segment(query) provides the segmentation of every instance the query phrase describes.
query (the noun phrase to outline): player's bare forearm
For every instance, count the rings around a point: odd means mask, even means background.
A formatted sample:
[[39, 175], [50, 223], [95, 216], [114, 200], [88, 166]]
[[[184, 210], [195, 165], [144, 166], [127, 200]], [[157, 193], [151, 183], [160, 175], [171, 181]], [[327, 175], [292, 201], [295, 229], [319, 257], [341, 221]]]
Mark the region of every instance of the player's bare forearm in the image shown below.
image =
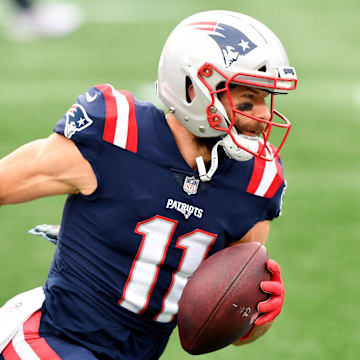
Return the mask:
[[74, 145], [60, 135], [53, 135], [48, 138], [34, 141], [23, 146], [13, 152], [4, 158], [0, 160], [0, 205], [20, 203], [47, 196], [79, 192], [82, 191], [90, 193], [96, 185], [96, 179], [89, 164], [81, 155]]
[[249, 337], [245, 339], [240, 339], [234, 342], [233, 345], [238, 346], [239, 346], [251, 343], [258, 339], [260, 337], [264, 335], [269, 329], [272, 325], [272, 322], [269, 322], [265, 324], [260, 326], [255, 326], [252, 330]]
[[241, 239], [230, 244], [230, 245], [234, 245], [238, 243], [242, 243], [247, 242], [256, 241], [264, 245], [266, 243], [270, 229], [270, 221], [266, 220], [265, 221], [261, 221], [255, 224]]

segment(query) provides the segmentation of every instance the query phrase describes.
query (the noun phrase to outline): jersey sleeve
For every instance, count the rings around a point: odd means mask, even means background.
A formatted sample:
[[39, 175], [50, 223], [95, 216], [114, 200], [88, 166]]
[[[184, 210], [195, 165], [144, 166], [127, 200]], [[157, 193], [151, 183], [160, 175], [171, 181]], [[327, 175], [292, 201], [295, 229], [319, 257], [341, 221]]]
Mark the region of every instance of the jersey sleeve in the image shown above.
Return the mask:
[[85, 159], [90, 161], [96, 158], [98, 152], [101, 146], [104, 127], [105, 126], [106, 110], [102, 91], [96, 86], [94, 86], [85, 93], [78, 96], [77, 100], [57, 123], [54, 128], [55, 132], [66, 137], [74, 142], [81, 152]]
[[282, 205], [283, 197], [285, 193], [286, 186], [286, 182], [284, 179], [284, 181], [278, 190], [275, 194], [269, 201], [268, 205], [267, 206], [264, 210], [262, 216], [264, 221], [265, 220], [272, 220], [280, 216], [282, 212]]
[[86, 93], [80, 95], [77, 100], [64, 115], [54, 128], [55, 132], [64, 136], [74, 142], [81, 152], [85, 159], [91, 161], [96, 158], [104, 142], [110, 143], [116, 146], [133, 152], [137, 152], [137, 129], [134, 105], [134, 98], [130, 92], [123, 90], [119, 91], [109, 84], [92, 86]]
[[258, 158], [254, 159], [254, 165], [251, 177], [247, 187], [247, 192], [260, 197], [268, 199], [267, 203], [261, 215], [261, 220], [271, 220], [281, 215], [281, 210], [282, 200], [286, 184], [284, 176], [283, 165], [278, 154], [273, 161], [267, 161]]

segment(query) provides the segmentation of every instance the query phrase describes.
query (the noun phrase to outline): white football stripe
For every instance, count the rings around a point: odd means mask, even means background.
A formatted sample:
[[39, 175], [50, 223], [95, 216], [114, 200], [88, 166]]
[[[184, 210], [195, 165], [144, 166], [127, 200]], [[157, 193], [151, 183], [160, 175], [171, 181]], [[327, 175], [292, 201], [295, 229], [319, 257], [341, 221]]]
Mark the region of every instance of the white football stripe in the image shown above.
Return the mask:
[[125, 96], [116, 90], [111, 86], [113, 94], [116, 100], [117, 110], [117, 117], [115, 133], [114, 138], [114, 145], [118, 146], [125, 149], [128, 135], [128, 131], [129, 113], [130, 110], [128, 102]]
[[40, 360], [40, 359], [33, 350], [28, 343], [24, 340], [23, 326], [21, 326], [16, 334], [12, 340], [12, 343], [15, 350], [18, 355], [21, 359], [32, 360]]

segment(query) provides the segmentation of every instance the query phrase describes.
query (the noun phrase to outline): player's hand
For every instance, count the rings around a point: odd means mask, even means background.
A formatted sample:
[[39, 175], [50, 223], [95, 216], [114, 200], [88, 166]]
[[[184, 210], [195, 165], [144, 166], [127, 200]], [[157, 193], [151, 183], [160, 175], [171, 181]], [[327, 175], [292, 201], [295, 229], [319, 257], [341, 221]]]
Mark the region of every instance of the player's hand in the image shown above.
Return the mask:
[[281, 275], [281, 270], [279, 264], [275, 260], [269, 259], [267, 262], [267, 267], [271, 273], [271, 277], [269, 281], [262, 281], [260, 285], [262, 291], [269, 294], [269, 298], [265, 301], [258, 304], [258, 312], [264, 314], [255, 321], [254, 326], [260, 326], [265, 324], [265, 323], [273, 321], [281, 312], [284, 300], [285, 290], [282, 280]]
[[258, 317], [250, 331], [238, 340], [243, 341], [247, 341], [250, 337], [255, 338], [259, 337], [268, 330], [272, 323], [272, 322], [281, 312], [284, 300], [285, 290], [281, 276], [281, 270], [279, 264], [275, 260], [269, 259], [266, 264], [268, 269], [271, 273], [271, 277], [269, 281], [261, 281], [260, 286], [262, 291], [269, 294], [269, 298], [265, 301], [259, 303], [257, 309], [262, 315]]

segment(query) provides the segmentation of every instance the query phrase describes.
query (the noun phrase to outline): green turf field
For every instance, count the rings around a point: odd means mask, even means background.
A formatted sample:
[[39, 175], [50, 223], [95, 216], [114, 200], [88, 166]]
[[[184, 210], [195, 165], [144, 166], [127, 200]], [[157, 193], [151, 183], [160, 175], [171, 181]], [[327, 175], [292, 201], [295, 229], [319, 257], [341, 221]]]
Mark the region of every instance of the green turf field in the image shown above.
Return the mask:
[[[156, 78], [158, 57], [168, 33], [178, 21], [194, 12], [219, 8], [240, 11], [256, 17], [274, 30], [286, 46], [291, 63], [297, 69], [299, 84], [297, 91], [278, 100], [278, 108], [295, 124], [282, 154], [288, 183], [282, 217], [274, 222], [268, 243], [269, 254], [281, 264], [287, 293], [283, 311], [270, 332], [256, 343], [241, 348], [231, 347], [196, 359], [350, 360], [359, 359], [360, 291], [359, 287], [360, 219], [360, 164], [359, 160], [360, 108], [360, 84], [359, 67], [360, 55], [359, 26], [360, 4], [357, 0], [329, 1], [233, 0], [221, 1], [165, 1], [77, 0], [84, 7], [86, 24], [78, 31], [65, 39], [18, 44], [10, 42], [0, 31], [0, 158], [24, 143], [51, 133], [54, 124], [75, 100], [78, 94], [99, 83], [111, 83], [118, 88], [126, 88], [140, 98], [153, 100], [152, 85]], [[64, 197], [39, 200], [22, 205], [2, 207], [0, 211], [0, 303], [19, 292], [43, 284], [54, 248], [51, 244], [26, 234], [29, 228], [38, 223], [59, 223]], [[176, 330], [162, 359], [166, 360], [191, 359], [180, 347]], [[6, 5], [0, 6], [0, 20], [6, 19]]]

